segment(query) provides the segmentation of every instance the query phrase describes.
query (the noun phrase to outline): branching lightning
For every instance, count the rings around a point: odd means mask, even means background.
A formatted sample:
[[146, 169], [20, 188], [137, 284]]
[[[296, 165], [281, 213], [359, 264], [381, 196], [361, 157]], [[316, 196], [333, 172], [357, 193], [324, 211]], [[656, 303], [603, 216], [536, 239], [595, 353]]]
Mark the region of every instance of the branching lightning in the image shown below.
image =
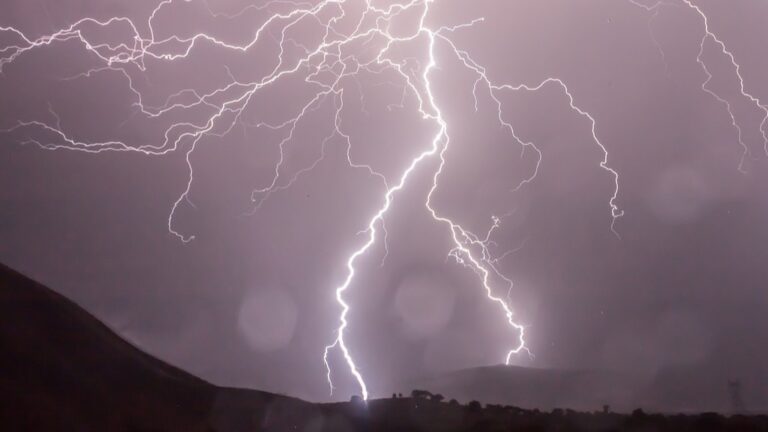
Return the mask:
[[707, 16], [700, 7], [695, 5], [689, 0], [683, 0], [683, 2], [697, 13], [701, 18], [703, 22], [705, 34], [700, 43], [700, 49], [697, 55], [697, 60], [707, 75], [707, 79], [702, 85], [702, 89], [724, 104], [731, 118], [733, 125], [737, 130], [739, 144], [745, 149], [739, 166], [739, 170], [743, 170], [744, 159], [749, 156], [750, 152], [748, 147], [744, 142], [742, 138], [742, 131], [731, 108], [731, 104], [726, 100], [718, 95], [713, 91], [707, 88], [707, 85], [713, 77], [702, 58], [707, 40], [711, 40], [718, 46], [722, 53], [727, 56], [735, 70], [735, 73], [738, 79], [741, 96], [751, 101], [757, 108], [763, 112], [763, 117], [759, 127], [763, 138], [763, 145], [764, 151], [768, 152], [768, 137], [765, 127], [768, 117], [768, 108], [756, 97], [746, 91], [743, 77], [741, 73], [741, 67], [737, 62], [732, 52], [728, 49], [723, 41], [710, 29], [709, 20]]
[[[157, 144], [134, 144], [116, 139], [92, 142], [73, 138], [79, 135], [68, 132], [53, 108], [49, 105], [51, 120], [22, 120], [1, 131], [46, 150], [68, 150], [92, 153], [115, 152], [136, 152], [151, 156], [183, 152], [189, 173], [185, 188], [172, 204], [168, 217], [168, 231], [186, 244], [195, 237], [175, 229], [174, 219], [180, 205], [191, 204], [190, 194], [195, 177], [191, 156], [204, 137], [229, 135], [236, 127], [268, 129], [283, 135], [277, 144], [280, 153], [269, 182], [253, 191], [252, 198], [256, 212], [271, 196], [291, 187], [301, 176], [309, 175], [326, 156], [326, 146], [335, 139], [345, 143], [347, 164], [381, 181], [381, 204], [365, 225], [363, 242], [346, 260], [346, 276], [333, 292], [341, 310], [334, 338], [325, 348], [323, 357], [331, 393], [333, 388], [330, 352], [339, 349], [365, 400], [369, 395], [369, 388], [345, 338], [351, 307], [345, 297], [358, 272], [358, 260], [372, 249], [382, 233], [386, 251], [385, 219], [399, 192], [408, 187], [415, 171], [432, 167], [430, 189], [423, 202], [430, 216], [447, 230], [453, 245], [447, 255], [476, 274], [487, 298], [503, 311], [506, 323], [517, 336], [517, 344], [505, 352], [504, 360], [508, 365], [515, 353], [529, 353], [524, 326], [515, 320], [509, 301], [513, 281], [498, 268], [501, 257], [491, 253], [492, 235], [500, 226], [504, 217], [491, 217], [491, 226], [484, 235], [475, 234], [437, 208], [433, 198], [445, 172], [451, 146], [450, 127], [436, 98], [433, 76], [443, 69], [438, 64], [437, 47], [445, 47], [458, 63], [475, 76], [473, 88], [475, 110], [480, 110], [478, 92], [485, 91], [489, 95], [494, 115], [515, 144], [535, 152], [537, 159], [531, 174], [509, 189], [517, 190], [536, 179], [543, 156], [536, 144], [522, 139], [504, 117], [501, 93], [518, 91], [535, 92], [550, 85], [561, 89], [569, 109], [589, 122], [591, 138], [604, 157], [596, 164], [612, 178], [613, 191], [606, 204], [612, 219], [609, 229], [615, 233], [615, 221], [624, 214], [618, 205], [619, 175], [608, 163], [609, 151], [598, 137], [596, 118], [578, 105], [565, 81], [551, 76], [533, 85], [496, 83], [484, 67], [454, 41], [453, 34], [483, 23], [483, 18], [452, 26], [430, 27], [427, 21], [434, 0], [412, 0], [380, 7], [374, 0], [327, 0], [316, 2], [275, 0], [259, 6], [251, 5], [231, 14], [215, 13], [206, 0], [200, 0], [211, 17], [217, 19], [236, 19], [251, 13], [269, 14], [254, 30], [252, 38], [241, 44], [222, 40], [204, 32], [188, 36], [173, 35], [160, 38], [159, 14], [175, 4], [191, 3], [195, 0], [161, 0], [141, 26], [125, 16], [102, 20], [86, 17], [59, 31], [33, 39], [14, 27], [0, 27], [0, 33], [18, 40], [0, 49], [0, 73], [30, 51], [77, 41], [99, 64], [65, 80], [88, 79], [96, 74], [113, 73], [122, 78], [133, 97], [138, 116], [155, 120], [188, 114], [186, 119], [169, 122]], [[403, 92], [401, 107], [408, 96], [416, 99], [419, 116], [437, 129], [431, 139], [404, 167], [394, 182], [368, 164], [354, 159], [351, 136], [343, 130], [344, 96], [348, 85], [359, 85], [360, 73], [394, 73]], [[258, 45], [276, 42], [280, 50], [274, 68], [258, 80], [246, 80], [227, 69], [228, 81], [211, 89], [188, 88], [170, 95], [161, 106], [150, 106], [134, 80], [157, 62], [172, 62], [195, 56], [201, 44], [244, 55]], [[292, 117], [279, 122], [251, 122], [243, 114], [263, 90], [296, 75], [317, 91]], [[320, 154], [310, 164], [292, 174], [285, 172], [286, 146], [294, 140], [299, 125], [326, 102], [334, 106], [333, 130], [322, 138]], [[89, 37], [86, 28], [94, 26], [104, 30], [129, 27], [131, 36], [118, 43], [106, 43]], [[322, 27], [322, 37], [313, 44], [299, 42], [290, 36], [292, 29], [310, 22]], [[424, 43], [422, 58], [398, 61], [390, 54], [395, 47], [408, 43]], [[418, 20], [407, 35], [393, 34], [392, 22], [405, 14], [417, 14]], [[709, 29], [704, 13], [686, 0], [705, 20], [708, 38], [719, 44], [739, 69], [726, 47]], [[744, 90], [742, 80], [742, 94], [760, 106], [768, 114], [764, 106]], [[341, 22], [353, 19], [352, 30], [344, 31]], [[362, 46], [374, 54], [355, 52]], [[352, 13], [353, 7], [362, 8], [362, 12]], [[300, 51], [297, 59], [290, 54]], [[200, 121], [199, 112], [206, 113]]]
[[[736, 60], [735, 56], [719, 36], [711, 29], [709, 19], [703, 10], [691, 0], [680, 0], [680, 4], [659, 0], [649, 6], [636, 0], [627, 0], [632, 4], [653, 13], [652, 17], [656, 17], [663, 6], [683, 6], [694, 12], [701, 20], [704, 32], [699, 44], [699, 50], [695, 59], [707, 77], [701, 84], [701, 89], [724, 106], [737, 135], [737, 142], [742, 149], [742, 153], [738, 167], [739, 171], [745, 172], [744, 164], [751, 155], [750, 148], [744, 140], [742, 127], [729, 100], [708, 86], [714, 77], [710, 68], [703, 58], [708, 41], [713, 43], [721, 53], [727, 57], [733, 69], [739, 84], [740, 96], [749, 101], [758, 111], [762, 112], [762, 119], [759, 126], [759, 131], [762, 137], [764, 151], [768, 156], [768, 130], [765, 129], [768, 122], [768, 107], [756, 96], [746, 90], [744, 79], [741, 73], [741, 66]], [[664, 53], [651, 30], [651, 35], [654, 42], [664, 57]]]

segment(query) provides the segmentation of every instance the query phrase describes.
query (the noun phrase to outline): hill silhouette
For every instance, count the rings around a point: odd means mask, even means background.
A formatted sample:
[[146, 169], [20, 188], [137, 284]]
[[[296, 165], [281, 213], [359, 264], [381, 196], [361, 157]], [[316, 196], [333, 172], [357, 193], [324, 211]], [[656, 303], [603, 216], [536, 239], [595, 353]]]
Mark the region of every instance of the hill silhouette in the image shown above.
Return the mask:
[[0, 372], [0, 430], [51, 431], [75, 430], [82, 431], [164, 430], [171, 431], [248, 430], [252, 426], [271, 426], [279, 428], [296, 420], [279, 415], [281, 411], [302, 411], [313, 408], [309, 403], [260, 391], [219, 388], [147, 354], [124, 340], [82, 308], [57, 293], [0, 263]]

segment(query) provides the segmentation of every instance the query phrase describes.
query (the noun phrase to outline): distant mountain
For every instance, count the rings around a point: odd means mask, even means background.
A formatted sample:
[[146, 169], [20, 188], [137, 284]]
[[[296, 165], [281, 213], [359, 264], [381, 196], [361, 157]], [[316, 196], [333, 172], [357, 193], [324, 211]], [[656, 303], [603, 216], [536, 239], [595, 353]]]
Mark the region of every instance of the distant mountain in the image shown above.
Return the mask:
[[[584, 411], [597, 411], [607, 404], [616, 411], [629, 412], [639, 407], [649, 411], [664, 412], [702, 412], [707, 411], [730, 412], [731, 404], [727, 377], [710, 373], [703, 366], [684, 366], [662, 369], [651, 376], [611, 371], [542, 369], [499, 365], [466, 369], [409, 380], [401, 384], [395, 391], [402, 391], [413, 388], [423, 388], [463, 402], [474, 400], [495, 404], [510, 405], [532, 409], [550, 410], [554, 408], [567, 408]], [[744, 398], [747, 409], [754, 412], [765, 412], [768, 405], [765, 382], [744, 382]]]
[[258, 391], [219, 388], [148, 355], [124, 340], [79, 306], [40, 284], [0, 264], [0, 430], [5, 431], [170, 431], [196, 432], [201, 431], [287, 430], [310, 418], [316, 407], [298, 400]]

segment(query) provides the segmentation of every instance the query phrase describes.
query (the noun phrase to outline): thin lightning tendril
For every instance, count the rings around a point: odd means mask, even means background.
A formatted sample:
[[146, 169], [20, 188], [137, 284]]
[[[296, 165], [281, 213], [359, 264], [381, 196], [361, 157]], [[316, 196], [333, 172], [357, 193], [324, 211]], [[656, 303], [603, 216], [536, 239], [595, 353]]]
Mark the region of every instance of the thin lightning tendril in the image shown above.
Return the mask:
[[[650, 6], [635, 0], [627, 0], [632, 4], [653, 13], [652, 18], [657, 16], [662, 6], [684, 6], [695, 12], [702, 22], [704, 33], [699, 42], [699, 48], [696, 59], [706, 77], [701, 86], [702, 90], [724, 106], [731, 122], [732, 127], [736, 130], [738, 144], [743, 149], [738, 166], [738, 171], [745, 172], [744, 164], [751, 155], [750, 149], [743, 137], [743, 130], [730, 101], [708, 86], [714, 77], [708, 65], [703, 58], [708, 40], [716, 45], [721, 53], [727, 57], [733, 69], [739, 84], [739, 91], [741, 96], [749, 101], [758, 110], [762, 112], [762, 117], [759, 127], [759, 131], [762, 137], [762, 144], [764, 152], [768, 155], [768, 131], [766, 127], [768, 122], [768, 106], [761, 102], [760, 98], [747, 91], [745, 86], [745, 82], [741, 72], [741, 66], [736, 60], [735, 56], [725, 43], [710, 27], [709, 18], [702, 9], [691, 0], [680, 0], [680, 4], [658, 0]], [[651, 31], [653, 40], [665, 58], [663, 50]]]
[[[32, 39], [14, 27], [0, 27], [0, 33], [16, 38], [17, 42], [0, 48], [0, 74], [26, 53], [66, 42], [78, 42], [99, 65], [62, 80], [88, 79], [96, 74], [111, 73], [122, 77], [134, 98], [135, 115], [154, 120], [191, 113], [206, 112], [203, 120], [191, 118], [169, 123], [159, 143], [135, 145], [119, 140], [88, 142], [65, 132], [66, 126], [49, 103], [48, 111], [54, 123], [37, 119], [20, 121], [0, 132], [21, 135], [20, 143], [33, 144], [45, 150], [69, 150], [89, 153], [135, 152], [154, 157], [182, 151], [188, 171], [186, 186], [172, 205], [167, 219], [168, 231], [185, 243], [195, 238], [174, 228], [175, 214], [184, 203], [194, 207], [190, 195], [194, 179], [192, 155], [204, 137], [225, 137], [237, 127], [265, 129], [282, 135], [277, 145], [279, 155], [270, 180], [251, 194], [255, 213], [274, 194], [288, 189], [302, 177], [311, 173], [326, 156], [326, 147], [332, 142], [341, 141], [345, 147], [347, 165], [379, 180], [383, 188], [382, 203], [361, 232], [366, 239], [346, 260], [346, 277], [335, 289], [335, 298], [341, 310], [333, 341], [325, 347], [323, 355], [330, 391], [334, 391], [330, 353], [338, 348], [365, 400], [370, 396], [366, 381], [345, 340], [351, 308], [345, 297], [358, 272], [357, 261], [376, 245], [380, 229], [383, 234], [384, 259], [387, 255], [385, 219], [399, 192], [406, 188], [417, 170], [425, 166], [435, 166], [424, 204], [431, 217], [449, 232], [452, 245], [447, 255], [476, 274], [488, 299], [504, 312], [506, 323], [517, 336], [517, 344], [507, 351], [503, 361], [509, 365], [513, 355], [523, 352], [532, 355], [526, 343], [526, 327], [516, 321], [509, 300], [514, 282], [499, 269], [499, 261], [512, 251], [494, 256], [492, 236], [507, 215], [491, 218], [491, 226], [483, 236], [475, 234], [436, 208], [433, 197], [445, 172], [451, 142], [448, 123], [434, 93], [432, 76], [438, 72], [437, 46], [445, 47], [475, 78], [473, 87], [474, 109], [480, 111], [478, 92], [487, 91], [498, 123], [522, 149], [535, 151], [536, 161], [533, 172], [510, 190], [515, 192], [536, 178], [544, 155], [536, 145], [521, 138], [503, 114], [501, 95], [508, 92], [536, 92], [549, 85], [559, 88], [566, 97], [569, 109], [589, 122], [592, 140], [604, 155], [597, 165], [612, 177], [613, 190], [608, 202], [611, 218], [610, 230], [616, 235], [615, 221], [624, 214], [617, 204], [619, 189], [619, 173], [608, 165], [608, 150], [598, 137], [595, 117], [575, 103], [573, 93], [561, 78], [548, 77], [537, 84], [496, 84], [486, 70], [452, 40], [452, 35], [485, 21], [481, 18], [453, 26], [429, 27], [427, 21], [433, 0], [412, 0], [383, 7], [375, 5], [373, 0], [325, 0], [314, 3], [276, 0], [259, 6], [251, 5], [229, 15], [212, 11], [208, 0], [200, 0], [211, 18], [233, 20], [255, 13], [270, 13], [245, 44], [230, 43], [203, 32], [188, 36], [171, 35], [160, 39], [157, 22], [159, 14], [176, 3], [190, 3], [194, 0], [163, 0], [149, 13], [144, 35], [129, 17], [114, 17], [104, 20], [87, 17], [51, 34]], [[370, 165], [354, 159], [352, 138], [342, 128], [346, 80], [360, 87], [359, 75], [363, 72], [375, 75], [394, 73], [400, 82], [393, 85], [403, 90], [400, 104], [386, 106], [390, 110], [404, 107], [409, 97], [415, 98], [420, 117], [437, 128], [428, 146], [416, 153], [393, 183]], [[197, 47], [203, 45], [242, 54], [269, 40], [278, 43], [279, 52], [275, 66], [260, 79], [254, 81], [242, 80], [226, 67], [227, 82], [212, 89], [184, 89], [168, 96], [159, 107], [144, 103], [144, 95], [134, 83], [135, 73], [146, 73], [155, 62], [173, 62], [193, 56]], [[289, 119], [274, 123], [249, 121], [243, 114], [262, 90], [300, 74], [317, 92]], [[332, 131], [321, 139], [319, 155], [292, 175], [286, 172], [286, 147], [295, 140], [299, 125], [328, 102], [334, 107]], [[126, 25], [132, 36], [119, 43], [100, 42], [87, 37], [90, 25], [106, 30]], [[291, 39], [290, 31], [307, 22], [319, 24], [323, 34], [315, 46]], [[425, 42], [424, 58], [395, 61], [390, 54], [397, 45]], [[391, 29], [393, 21], [407, 13], [417, 13], [419, 18], [409, 35], [395, 35]], [[361, 5], [364, 9], [354, 21], [352, 31], [343, 32], [340, 23], [351, 18], [347, 5]], [[353, 53], [355, 47], [376, 48], [369, 58]], [[708, 37], [725, 47], [707, 28]], [[742, 93], [762, 107], [757, 100], [744, 91], [742, 82]], [[298, 51], [302, 54], [294, 61], [289, 53]], [[366, 109], [360, 92], [362, 111]], [[506, 301], [499, 293], [506, 292]]]
[[705, 35], [701, 40], [699, 53], [697, 55], [697, 61], [701, 65], [707, 76], [706, 81], [701, 85], [703, 89], [725, 105], [732, 120], [733, 126], [738, 130], [738, 138], [739, 144], [743, 146], [744, 152], [738, 170], [743, 171], [744, 160], [748, 157], [750, 153], [749, 149], [742, 139], [742, 131], [736, 120], [735, 116], [731, 108], [731, 104], [706, 87], [712, 78], [712, 75], [702, 58], [705, 44], [707, 39], [711, 39], [728, 58], [735, 71], [739, 84], [739, 89], [742, 96], [750, 100], [757, 108], [763, 112], [763, 117], [759, 127], [762, 135], [764, 151], [768, 154], [768, 133], [765, 127], [768, 120], [768, 107], [761, 103], [760, 99], [745, 90], [745, 85], [743, 77], [741, 73], [741, 66], [737, 63], [733, 54], [727, 47], [723, 41], [710, 29], [709, 20], [707, 16], [700, 7], [696, 6], [689, 0], [682, 0], [685, 4], [698, 13], [702, 20], [704, 25]]

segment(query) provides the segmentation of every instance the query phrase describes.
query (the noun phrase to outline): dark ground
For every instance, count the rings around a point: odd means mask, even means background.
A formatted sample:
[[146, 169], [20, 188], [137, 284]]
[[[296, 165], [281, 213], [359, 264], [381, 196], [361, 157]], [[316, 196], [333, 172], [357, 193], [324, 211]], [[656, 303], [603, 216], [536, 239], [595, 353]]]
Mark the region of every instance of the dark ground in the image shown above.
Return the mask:
[[768, 431], [768, 416], [725, 416], [714, 413], [694, 415], [666, 415], [646, 414], [638, 410], [630, 415], [555, 410], [544, 412], [499, 405], [461, 404], [425, 394], [417, 396], [333, 404], [313, 404], [292, 398], [258, 391], [217, 387], [148, 355], [124, 340], [80, 307], [49, 289], [0, 264], [0, 431], [177, 431], [181, 432], [290, 431], [314, 432], [327, 431], [569, 431]]

